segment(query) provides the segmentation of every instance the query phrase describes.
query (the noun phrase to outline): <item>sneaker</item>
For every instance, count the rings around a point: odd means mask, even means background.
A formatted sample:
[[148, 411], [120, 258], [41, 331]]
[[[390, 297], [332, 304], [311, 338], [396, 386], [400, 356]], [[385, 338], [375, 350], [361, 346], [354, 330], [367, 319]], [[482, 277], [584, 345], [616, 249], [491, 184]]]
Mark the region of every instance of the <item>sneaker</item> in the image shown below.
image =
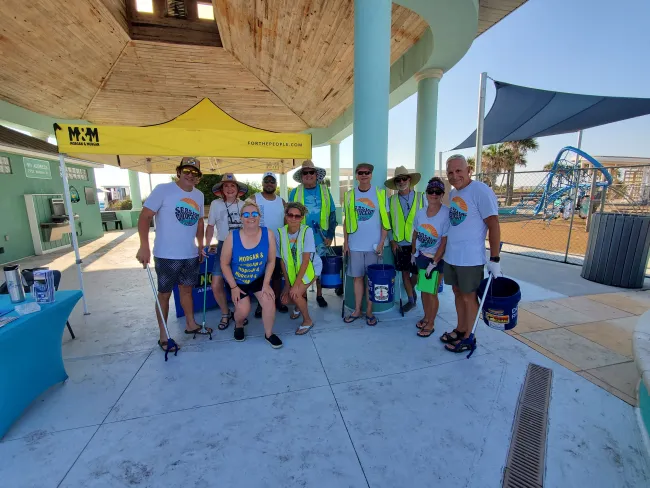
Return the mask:
[[239, 328], [235, 327], [234, 332], [234, 340], [240, 342], [245, 340], [245, 334], [244, 329], [243, 327]]
[[324, 296], [317, 296], [317, 302], [319, 306], [319, 307], [323, 308], [328, 306], [327, 302], [326, 301], [323, 297]]
[[288, 313], [288, 308], [286, 305], [282, 304], [281, 304], [277, 307], [277, 311], [281, 313]]
[[262, 316], [262, 308], [260, 304], [258, 304], [256, 309], [254, 313], [254, 317], [257, 318], [261, 318]]
[[403, 306], [403, 312], [405, 313], [415, 308], [415, 304], [412, 302], [407, 302], [407, 304]]
[[280, 339], [277, 335], [273, 334], [272, 333], [270, 337], [266, 337], [266, 334], [265, 337], [266, 341], [275, 349], [281, 348], [283, 345], [282, 341]]

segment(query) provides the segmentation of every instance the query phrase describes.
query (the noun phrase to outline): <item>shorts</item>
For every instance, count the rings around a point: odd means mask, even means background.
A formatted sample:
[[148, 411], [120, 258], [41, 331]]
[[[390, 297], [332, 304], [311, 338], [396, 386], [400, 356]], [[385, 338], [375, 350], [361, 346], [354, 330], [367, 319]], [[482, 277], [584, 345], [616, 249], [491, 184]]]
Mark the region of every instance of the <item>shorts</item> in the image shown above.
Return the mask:
[[198, 256], [194, 258], [184, 259], [170, 259], [154, 257], [155, 268], [157, 276], [158, 288], [158, 292], [163, 293], [171, 293], [175, 285], [194, 286], [199, 282], [200, 266]]
[[283, 279], [282, 267], [282, 258], [276, 256], [275, 260], [275, 264], [273, 272], [271, 278], [272, 281], [275, 281]]
[[347, 276], [352, 277], [364, 277], [367, 273], [367, 266], [378, 263], [379, 257], [374, 251], [350, 251], [350, 255], [348, 261], [347, 272]]
[[[416, 269], [426, 269], [429, 265], [429, 263], [433, 261], [433, 259], [423, 255], [424, 254], [419, 254], [416, 259]], [[444, 260], [441, 259], [433, 270], [439, 272], [439, 274], [444, 274]]]
[[397, 253], [395, 260], [395, 267], [396, 271], [407, 271], [411, 273], [417, 273], [418, 269], [417, 266], [411, 264], [411, 258], [412, 254], [410, 245], [406, 246], [398, 246]]
[[472, 266], [458, 266], [445, 263], [444, 266], [444, 280], [446, 284], [458, 287], [462, 293], [469, 293], [476, 292], [483, 278], [484, 272], [484, 265]]
[[256, 279], [248, 284], [243, 284], [236, 282], [241, 291], [241, 298], [243, 298], [254, 295], [254, 293], [261, 291], [263, 287], [264, 275], [262, 275]]
[[213, 277], [214, 276], [223, 276], [221, 269], [220, 259], [222, 251], [222, 249], [224, 241], [219, 241], [216, 248], [216, 254], [212, 272]]

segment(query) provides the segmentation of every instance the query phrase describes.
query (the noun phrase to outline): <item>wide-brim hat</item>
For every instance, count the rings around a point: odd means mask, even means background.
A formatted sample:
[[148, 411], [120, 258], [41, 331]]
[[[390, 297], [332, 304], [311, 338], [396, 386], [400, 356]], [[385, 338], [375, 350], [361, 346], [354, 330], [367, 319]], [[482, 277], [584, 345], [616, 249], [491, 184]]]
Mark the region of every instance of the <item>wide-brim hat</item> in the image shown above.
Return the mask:
[[410, 181], [409, 185], [411, 189], [413, 187], [421, 180], [421, 174], [415, 172], [410, 174], [406, 167], [402, 166], [396, 167], [396, 169], [393, 177], [385, 181], [384, 185], [385, 187], [393, 190], [397, 190], [397, 188], [394, 180], [399, 177], [403, 177], [406, 176], [410, 177]]
[[192, 157], [183, 157], [179, 165], [179, 169], [182, 169], [184, 167], [192, 167], [194, 168], [201, 173], [200, 165], [200, 161], [198, 158]]
[[215, 194], [221, 193], [222, 187], [224, 183], [229, 182], [235, 183], [238, 187], [239, 193], [238, 197], [243, 195], [248, 192], [248, 187], [245, 183], [238, 182], [233, 173], [227, 173], [222, 176], [221, 181], [217, 183], [213, 186], [212, 191]]
[[304, 169], [312, 169], [316, 170], [316, 175], [317, 183], [321, 183], [324, 179], [326, 175], [326, 170], [322, 168], [315, 167], [314, 163], [310, 160], [305, 160], [300, 168], [294, 173], [293, 177], [296, 182], [302, 183], [302, 173]]

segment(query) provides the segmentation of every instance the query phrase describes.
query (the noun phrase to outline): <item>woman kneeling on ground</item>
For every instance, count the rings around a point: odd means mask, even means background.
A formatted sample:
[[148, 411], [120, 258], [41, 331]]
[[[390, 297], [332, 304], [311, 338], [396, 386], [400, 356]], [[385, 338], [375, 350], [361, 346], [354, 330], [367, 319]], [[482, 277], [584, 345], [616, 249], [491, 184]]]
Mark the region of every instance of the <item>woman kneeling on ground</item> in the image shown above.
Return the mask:
[[307, 208], [299, 202], [292, 202], [286, 205], [285, 214], [287, 225], [279, 229], [277, 240], [277, 247], [282, 260], [282, 270], [285, 282], [285, 286], [281, 296], [282, 304], [294, 303], [296, 307], [290, 317], [294, 320], [302, 315], [303, 321], [296, 331], [296, 335], [305, 335], [314, 325], [308, 311], [306, 296], [306, 290], [321, 272], [316, 268], [318, 264], [322, 269], [322, 262], [319, 256], [316, 260], [312, 259], [316, 251], [314, 235], [311, 227], [300, 224], [307, 212]]
[[444, 261], [442, 259], [446, 247], [447, 233], [450, 225], [449, 218], [449, 208], [441, 203], [445, 192], [444, 182], [437, 176], [428, 181], [426, 192], [428, 207], [420, 210], [416, 214], [413, 227], [412, 246], [412, 259], [420, 270], [426, 270], [425, 277], [420, 277], [418, 281], [418, 288], [422, 290], [421, 279], [435, 279], [431, 277], [433, 271], [438, 271], [438, 276], [434, 283], [429, 283], [432, 293], [421, 291], [422, 301], [425, 315], [416, 325], [419, 329], [418, 336], [423, 337], [430, 337], [436, 328], [434, 323], [439, 307], [439, 300], [437, 295], [438, 285], [442, 282]]
[[255, 295], [263, 310], [262, 317], [266, 341], [274, 348], [282, 348], [282, 341], [272, 332], [275, 316], [275, 295], [270, 285], [271, 278], [275, 264], [276, 250], [274, 233], [265, 227], [260, 227], [260, 210], [255, 200], [246, 200], [241, 210], [242, 228], [232, 230], [223, 245], [220, 259], [222, 273], [231, 290], [232, 300], [235, 306], [234, 317], [235, 321], [234, 340], [239, 341], [245, 341], [244, 322], [250, 311], [251, 306], [250, 299], [251, 295]]

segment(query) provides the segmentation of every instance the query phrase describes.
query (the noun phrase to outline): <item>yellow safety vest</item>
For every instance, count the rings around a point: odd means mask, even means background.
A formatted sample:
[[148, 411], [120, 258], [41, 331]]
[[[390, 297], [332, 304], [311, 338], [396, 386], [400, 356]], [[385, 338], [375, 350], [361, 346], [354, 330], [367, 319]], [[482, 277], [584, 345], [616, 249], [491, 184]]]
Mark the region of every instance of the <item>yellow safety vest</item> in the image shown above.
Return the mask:
[[410, 242], [413, 231], [413, 224], [416, 212], [422, 207], [422, 193], [418, 192], [415, 192], [413, 205], [412, 205], [405, 222], [405, 220], [398, 193], [391, 196], [389, 202], [392, 229], [393, 233], [393, 240], [399, 243], [406, 240]]
[[[280, 238], [280, 253], [287, 269], [290, 285], [294, 284], [299, 270], [301, 266], [303, 253], [305, 236], [306, 232], [309, 227], [305, 225], [301, 225], [296, 242], [296, 260], [295, 263], [291, 251], [288, 233], [288, 225], [278, 229]], [[315, 274], [313, 263], [310, 261], [303, 277], [303, 283], [307, 285], [313, 281]]]
[[[355, 204], [355, 190], [353, 189], [346, 192], [344, 201], [345, 213], [345, 224], [347, 233], [351, 234], [357, 231], [358, 227], [358, 217]], [[386, 230], [390, 230], [390, 222], [386, 208], [386, 191], [376, 186], [376, 192], [382, 227]]]
[[[320, 227], [323, 231], [327, 231], [329, 228], [329, 218], [331, 211], [331, 203], [329, 190], [325, 184], [320, 184], [321, 199], [320, 222]], [[294, 192], [292, 202], [298, 202], [304, 205], [304, 185], [300, 184]], [[306, 224], [306, 215], [301, 223]]]

